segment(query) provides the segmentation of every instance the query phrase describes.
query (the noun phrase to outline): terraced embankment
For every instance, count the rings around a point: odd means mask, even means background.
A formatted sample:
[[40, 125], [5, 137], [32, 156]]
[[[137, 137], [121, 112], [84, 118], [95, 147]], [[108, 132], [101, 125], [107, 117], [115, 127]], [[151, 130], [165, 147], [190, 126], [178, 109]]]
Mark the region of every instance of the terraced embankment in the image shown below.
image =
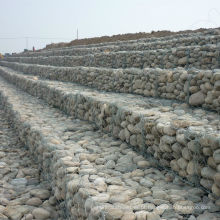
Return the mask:
[[181, 36], [177, 36], [170, 38], [162, 38], [158, 40], [158, 37], [155, 41], [146, 42], [146, 40], [140, 40], [136, 41], [124, 42], [119, 43], [110, 45], [111, 44], [100, 44], [88, 45], [85, 47], [78, 47], [80, 46], [74, 47], [66, 48], [42, 51], [38, 52], [28, 52], [16, 55], [16, 57], [22, 57], [29, 56], [27, 57], [48, 56], [81, 56], [86, 55], [89, 53], [91, 54], [103, 52], [107, 52], [130, 51], [139, 51], [150, 50], [163, 49], [174, 48], [184, 46], [191, 46], [211, 44], [215, 45], [219, 43], [220, 40], [219, 35], [214, 36], [209, 34], [205, 35], [196, 35], [189, 36], [187, 35]]
[[58, 217], [63, 215], [59, 211], [58, 203], [57, 202], [51, 191], [51, 187], [50, 183], [43, 180], [41, 175], [41, 171], [38, 167], [37, 163], [34, 162], [32, 156], [27, 148], [19, 140], [13, 128], [11, 128], [9, 122], [8, 122], [2, 109], [0, 109], [0, 184], [0, 220], [6, 220], [10, 219], [15, 220], [22, 219], [26, 220], [37, 219], [64, 219]]
[[[193, 212], [195, 216], [201, 215], [204, 216], [218, 216], [210, 213], [219, 209], [205, 191], [188, 185], [182, 182], [176, 177], [165, 170], [161, 171], [154, 167], [155, 163], [153, 159], [146, 159], [134, 151], [125, 143], [119, 140], [115, 140], [109, 136], [97, 130], [96, 126], [87, 122], [76, 120], [61, 113], [60, 111], [48, 106], [43, 102], [14, 88], [14, 87], [8, 84], [1, 77], [1, 102], [8, 117], [11, 118], [19, 133], [19, 137], [24, 144], [29, 147], [29, 151], [33, 156], [37, 162], [45, 177], [49, 178], [56, 200], [65, 201], [65, 212], [68, 219], [92, 218], [115, 219], [143, 219], [147, 217], [150, 219], [158, 219], [161, 217], [165, 219], [177, 218], [182, 219], [189, 217]], [[207, 209], [209, 214], [206, 213]]]
[[[220, 101], [220, 77], [218, 43], [219, 35], [209, 33], [209, 36], [199, 34], [195, 37], [184, 37], [175, 41], [170, 39], [170, 43], [177, 43], [183, 46], [170, 49], [172, 45], [167, 45], [166, 49], [132, 51], [132, 41], [125, 44], [115, 43], [114, 47], [120, 50], [123, 46], [127, 51], [105, 53], [101, 52], [103, 45], [93, 54], [93, 46], [72, 48], [71, 51], [88, 51], [88, 56], [64, 56], [67, 49], [51, 51], [61, 55], [57, 56], [49, 51], [45, 51], [44, 57], [31, 54], [27, 57], [17, 56], [8, 58], [0, 62], [0, 102], [4, 113], [17, 130], [17, 136], [28, 151], [37, 165], [35, 168], [40, 171], [40, 186], [45, 181], [50, 183], [49, 189], [55, 205], [49, 211], [46, 206], [50, 201], [42, 203], [40, 207], [48, 211], [52, 215], [52, 209], [56, 210], [54, 219], [120, 219], [127, 220], [188, 219], [193, 220], [220, 219], [220, 117], [219, 113]], [[165, 45], [159, 37], [148, 44], [156, 47], [156, 42]], [[143, 68], [145, 61], [149, 67], [161, 67], [164, 69], [154, 68]], [[212, 39], [216, 40], [215, 45], [209, 44]], [[28, 219], [23, 213], [19, 218]], [[181, 66], [181, 68], [169, 69], [174, 66]], [[27, 214], [35, 215], [32, 210]], [[139, 68], [124, 68], [128, 66]], [[91, 57], [95, 59], [87, 62]], [[185, 46], [186, 41], [190, 46]], [[111, 47], [111, 43], [105, 47]], [[123, 69], [111, 69], [120, 67]]]
[[24, 73], [39, 76], [46, 79], [77, 83], [102, 90], [116, 92], [137, 94], [149, 97], [172, 99], [182, 101], [195, 107], [201, 107], [219, 112], [220, 112], [220, 70], [206, 70], [193, 69], [187, 70], [182, 68], [170, 69], [160, 69], [146, 68], [142, 70], [138, 69], [116, 69], [104, 68], [82, 67], [58, 67], [41, 65], [17, 63], [12, 62], [0, 61], [1, 66], [5, 66]]
[[57, 44], [47, 45], [46, 49], [47, 51], [52, 50], [59, 50], [64, 48], [77, 47], [93, 47], [93, 45], [117, 45], [123, 43], [127, 43], [140, 41], [149, 42], [156, 41], [159, 39], [171, 39], [189, 36], [201, 35], [205, 35], [212, 34], [212, 35], [219, 34], [219, 28], [215, 29], [208, 29], [204, 30], [200, 29], [195, 31], [178, 32], [176, 33], [164, 31], [160, 32], [153, 32], [149, 34], [145, 34], [139, 33], [132, 36], [129, 34], [125, 36], [125, 38], [124, 39], [123, 35], [119, 35], [113, 36], [107, 39], [103, 38], [104, 37], [98, 38], [92, 38], [79, 40], [75, 40], [71, 42], [66, 44], [64, 43]]
[[36, 57], [7, 57], [5, 61], [48, 65], [59, 66], [90, 66], [97, 67], [120, 68], [129, 68], [133, 67], [138, 68], [144, 68], [149, 67], [158, 68], [170, 68], [181, 67], [190, 68], [192, 67], [200, 69], [215, 69], [219, 67], [220, 58], [219, 53], [219, 44], [216, 45], [208, 44], [202, 46], [198, 46], [178, 47], [170, 49], [165, 49], [137, 51], [103, 52], [85, 55], [83, 56], [52, 56], [46, 57], [42, 56]]

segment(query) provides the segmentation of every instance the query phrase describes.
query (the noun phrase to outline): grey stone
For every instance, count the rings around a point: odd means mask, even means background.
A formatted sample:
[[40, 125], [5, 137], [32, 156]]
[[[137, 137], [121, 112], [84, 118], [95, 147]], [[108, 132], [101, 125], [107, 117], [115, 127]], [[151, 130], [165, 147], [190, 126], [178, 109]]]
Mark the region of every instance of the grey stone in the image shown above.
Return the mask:
[[189, 99], [189, 104], [194, 106], [198, 106], [203, 104], [205, 101], [205, 97], [203, 93], [199, 91], [199, 92], [192, 94]]

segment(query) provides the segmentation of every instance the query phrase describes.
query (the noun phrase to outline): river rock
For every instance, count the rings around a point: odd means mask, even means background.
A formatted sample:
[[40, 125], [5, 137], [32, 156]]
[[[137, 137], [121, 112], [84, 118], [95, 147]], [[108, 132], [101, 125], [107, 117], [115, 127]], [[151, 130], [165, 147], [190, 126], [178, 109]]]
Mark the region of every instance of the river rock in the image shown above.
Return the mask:
[[50, 213], [45, 209], [41, 208], [37, 208], [35, 209], [34, 209], [32, 213], [35, 218], [38, 219], [42, 220], [47, 219], [50, 217]]
[[205, 101], [205, 97], [203, 93], [199, 91], [199, 92], [192, 94], [189, 99], [189, 104], [193, 106], [197, 106], [202, 105]]
[[173, 206], [175, 211], [179, 212], [177, 213], [186, 214], [192, 214], [194, 210], [194, 203], [192, 201], [188, 201], [187, 200], [183, 201], [177, 201], [176, 204], [175, 202]]

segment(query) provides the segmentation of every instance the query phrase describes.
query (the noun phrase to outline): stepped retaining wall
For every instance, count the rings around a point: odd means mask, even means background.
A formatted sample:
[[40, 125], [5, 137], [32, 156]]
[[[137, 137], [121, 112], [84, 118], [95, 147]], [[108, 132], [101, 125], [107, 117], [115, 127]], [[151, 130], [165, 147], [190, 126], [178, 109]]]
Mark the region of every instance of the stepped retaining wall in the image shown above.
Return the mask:
[[149, 43], [145, 43], [141, 41], [140, 42], [138, 41], [135, 43], [130, 42], [126, 44], [127, 43], [116, 45], [109, 45], [103, 46], [97, 45], [97, 47], [79, 48], [63, 48], [59, 50], [55, 50], [47, 51], [47, 50], [39, 52], [32, 52], [17, 54], [13, 56], [18, 57], [25, 57], [30, 56], [28, 57], [47, 56], [82, 56], [84, 55], [98, 53], [103, 52], [107, 52], [130, 51], [143, 51], [147, 50], [166, 49], [174, 48], [182, 46], [200, 46], [208, 44], [212, 44], [215, 45], [219, 43], [220, 41], [220, 35], [215, 35], [217, 36], [201, 36], [191, 37], [181, 38], [177, 38], [170, 40], [154, 41]]
[[69, 47], [57, 48], [49, 49], [46, 51], [56, 51], [65, 49], [80, 48], [87, 48], [103, 46], [118, 46], [126, 44], [142, 42], [143, 43], [150, 43], [160, 41], [164, 41], [176, 39], [179, 38], [177, 39], [192, 37], [200, 37], [218, 35], [220, 34], [220, 30], [218, 29], [211, 29], [203, 32], [181, 34], [171, 35], [172, 36], [157, 37], [143, 38], [134, 40], [122, 41], [107, 42], [94, 44], [82, 45], [78, 45]]
[[101, 53], [97, 53], [92, 55], [78, 56], [67, 56], [37, 57], [6, 57], [4, 60], [12, 62], [16, 62], [37, 64], [59, 66], [90, 66], [97, 67], [120, 68], [131, 68], [129, 67], [142, 68], [150, 67], [157, 68], [155, 67], [164, 68], [172, 68], [179, 67], [190, 68], [194, 67], [200, 69], [215, 69], [220, 67], [220, 59], [219, 46], [213, 45], [207, 45], [203, 46], [199, 46], [181, 47], [163, 50], [163, 49], [144, 51], [134, 51], [130, 52], [126, 51], [117, 52]]
[[24, 73], [36, 75], [47, 79], [78, 83], [102, 90], [107, 91], [129, 93], [137, 94], [145, 96], [155, 97], [178, 100], [189, 104], [193, 106], [209, 109], [220, 112], [220, 70], [210, 71], [212, 70], [199, 70], [195, 69], [187, 70], [180, 68], [167, 70], [146, 68], [141, 70], [139, 69], [111, 69], [87, 67], [74, 67], [70, 68], [66, 67], [54, 67], [37, 65], [6, 62], [2, 61], [0, 64], [2, 65]]
[[9, 81], [29, 93], [45, 100], [50, 104], [61, 109], [67, 113], [81, 119], [93, 122], [102, 130], [109, 133], [134, 147], [139, 151], [152, 155], [158, 160], [160, 165], [167, 167], [178, 173], [182, 177], [186, 178], [191, 182], [197, 184], [199, 183], [207, 189], [212, 191], [218, 199], [220, 195], [220, 138], [218, 130], [206, 128], [203, 120], [196, 121], [187, 114], [181, 118], [178, 114], [180, 113], [171, 112], [166, 108], [137, 108], [125, 103], [117, 102], [104, 96], [98, 97], [93, 94], [81, 93], [79, 89], [73, 92], [67, 91], [61, 89], [62, 85], [51, 85], [36, 79], [25, 78], [19, 75], [11, 74], [1, 68], [0, 74]]

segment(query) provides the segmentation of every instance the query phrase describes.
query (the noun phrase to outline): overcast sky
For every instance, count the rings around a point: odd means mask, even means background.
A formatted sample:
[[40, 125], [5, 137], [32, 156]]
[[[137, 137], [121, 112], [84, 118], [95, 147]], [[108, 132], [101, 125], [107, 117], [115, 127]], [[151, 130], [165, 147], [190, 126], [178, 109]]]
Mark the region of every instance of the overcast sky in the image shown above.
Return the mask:
[[146, 32], [161, 30], [170, 30], [175, 31], [189, 29], [196, 29], [202, 27], [220, 27], [220, 0], [127, 0], [37, 0], [0, 0], [0, 53], [10, 52], [17, 52], [21, 51], [28, 46], [30, 50], [34, 45], [36, 49], [45, 47], [46, 44], [53, 42], [67, 42], [76, 38], [76, 30], [79, 29], [79, 38], [84, 38], [125, 33]]

